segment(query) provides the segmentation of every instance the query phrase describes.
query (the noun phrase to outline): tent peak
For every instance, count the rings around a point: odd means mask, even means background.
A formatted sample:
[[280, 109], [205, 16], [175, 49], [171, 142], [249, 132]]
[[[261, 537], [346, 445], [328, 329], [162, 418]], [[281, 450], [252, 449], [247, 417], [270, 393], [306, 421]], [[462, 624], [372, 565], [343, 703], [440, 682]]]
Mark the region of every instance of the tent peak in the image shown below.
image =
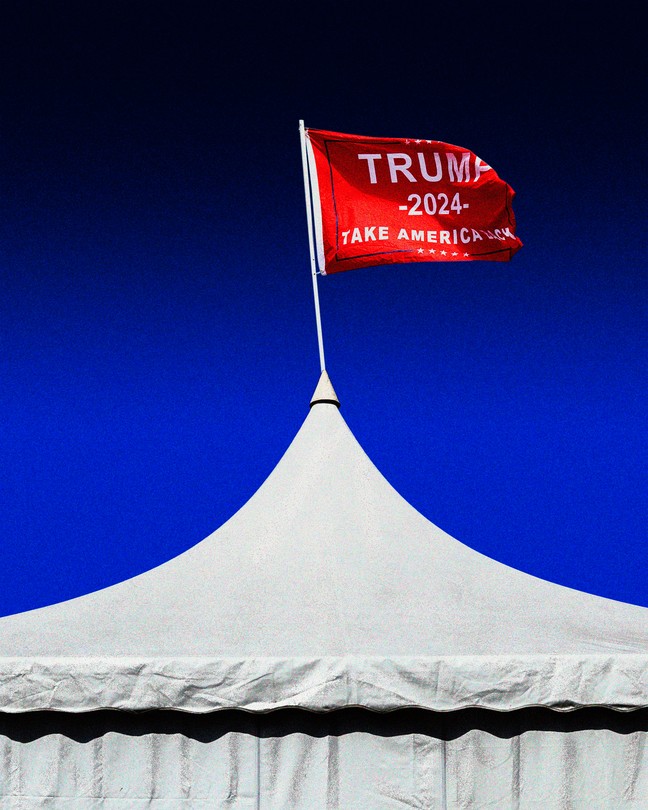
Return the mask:
[[339, 408], [340, 404], [329, 377], [326, 370], [322, 370], [318, 383], [310, 403], [310, 407], [316, 404], [322, 403], [335, 405]]

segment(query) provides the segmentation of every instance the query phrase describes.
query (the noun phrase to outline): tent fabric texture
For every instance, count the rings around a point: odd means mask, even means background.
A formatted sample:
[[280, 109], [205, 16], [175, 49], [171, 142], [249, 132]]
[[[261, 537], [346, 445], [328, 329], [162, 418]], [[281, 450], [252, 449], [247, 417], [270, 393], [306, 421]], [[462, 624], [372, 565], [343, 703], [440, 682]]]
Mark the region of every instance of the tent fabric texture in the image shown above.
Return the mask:
[[391, 487], [362, 450], [340, 414], [338, 398], [324, 372], [302, 427], [265, 483], [233, 517], [201, 543], [151, 571], [89, 595], [0, 620], [0, 712], [179, 709], [199, 713], [235, 708], [258, 713], [288, 707], [324, 712], [354, 705], [380, 712], [412, 707], [445, 712], [474, 706], [506, 711], [539, 705], [560, 711], [595, 705], [628, 711], [648, 706], [648, 610], [549, 583], [492, 560], [457, 541], [422, 516]]
[[198, 715], [179, 712], [94, 712], [72, 715], [55, 711], [0, 716], [0, 809], [12, 810], [55, 807], [61, 810], [151, 810], [259, 810], [376, 810], [496, 809], [645, 810], [648, 793], [647, 709], [629, 712], [595, 709], [558, 712], [543, 708], [500, 713], [475, 709], [461, 712], [435, 713], [414, 709], [381, 714], [355, 709], [318, 714], [286, 709], [265, 714], [227, 711]]
[[329, 378], [322, 374], [306, 420], [280, 462], [254, 496], [221, 528], [186, 552], [143, 575], [68, 602], [0, 619], [0, 810], [36, 809], [195, 810], [218, 808], [281, 810], [363, 810], [516, 808], [645, 809], [648, 790], [648, 610], [571, 590], [516, 571], [463, 545], [426, 520], [393, 489], [362, 451], [343, 419]]

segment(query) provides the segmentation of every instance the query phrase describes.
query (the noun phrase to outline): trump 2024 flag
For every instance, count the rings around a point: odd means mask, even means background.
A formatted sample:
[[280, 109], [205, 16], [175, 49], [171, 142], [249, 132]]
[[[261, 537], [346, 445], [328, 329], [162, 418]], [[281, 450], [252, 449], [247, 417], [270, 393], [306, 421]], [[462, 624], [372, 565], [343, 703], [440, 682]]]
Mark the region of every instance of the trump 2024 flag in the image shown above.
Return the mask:
[[493, 169], [468, 149], [434, 140], [369, 137], [312, 129], [305, 131], [314, 214], [318, 264], [321, 274], [327, 274], [382, 264], [445, 261], [508, 261], [523, 244], [515, 234], [516, 224], [512, 206], [514, 191]]

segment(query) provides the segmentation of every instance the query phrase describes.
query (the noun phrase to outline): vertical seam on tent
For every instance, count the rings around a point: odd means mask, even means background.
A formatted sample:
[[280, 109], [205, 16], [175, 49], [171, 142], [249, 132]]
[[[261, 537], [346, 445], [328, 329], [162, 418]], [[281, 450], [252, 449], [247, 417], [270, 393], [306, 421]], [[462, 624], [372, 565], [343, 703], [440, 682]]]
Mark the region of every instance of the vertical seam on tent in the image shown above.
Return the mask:
[[92, 744], [92, 794], [94, 798], [104, 798], [104, 733], [96, 737]]
[[522, 743], [521, 734], [521, 728], [516, 728], [517, 733], [513, 739], [513, 743], [512, 780], [512, 791], [514, 803], [514, 810], [519, 810], [521, 798], [521, 747]]
[[636, 732], [629, 734], [624, 746], [623, 767], [623, 775], [624, 783], [623, 787], [622, 798], [626, 801], [635, 800], [636, 788], [641, 772], [641, 762], [645, 745], [645, 740], [644, 735], [640, 732]]
[[180, 787], [182, 796], [186, 799], [191, 798], [192, 772], [192, 763], [190, 750], [191, 746], [188, 736], [181, 734], [179, 740], [180, 762]]
[[148, 772], [148, 776], [150, 781], [149, 792], [149, 798], [153, 799], [157, 798], [157, 789], [159, 784], [160, 772], [160, 751], [161, 741], [157, 733], [153, 733], [144, 737], [145, 745], [148, 737], [148, 754], [147, 758]]
[[6, 785], [7, 791], [5, 794], [4, 789], [5, 785], [0, 785], [0, 798], [8, 797], [10, 800], [16, 796], [16, 783], [17, 771], [15, 761], [15, 749], [17, 744], [8, 736], [4, 738], [5, 750], [3, 760], [4, 771], [8, 776], [8, 781]]
[[447, 763], [447, 749], [446, 751], [447, 741], [444, 733], [442, 741], [441, 751], [442, 757], [441, 766], [441, 806], [442, 810], [447, 810], [447, 779], [446, 775]]
[[14, 751], [15, 757], [12, 763], [16, 769], [16, 779], [14, 783], [15, 787], [15, 795], [18, 799], [17, 806], [19, 810], [25, 806], [23, 799], [25, 790], [24, 787], [24, 783], [22, 747], [21, 745], [14, 745]]
[[258, 726], [255, 737], [256, 741], [256, 780], [257, 784], [256, 795], [256, 810], [260, 810], [261, 806], [261, 761], [260, 738], [260, 730]]
[[337, 736], [337, 727], [333, 729], [334, 719], [329, 724], [327, 739], [327, 775], [326, 798], [326, 806], [327, 810], [339, 810], [340, 779], [339, 774], [339, 736]]

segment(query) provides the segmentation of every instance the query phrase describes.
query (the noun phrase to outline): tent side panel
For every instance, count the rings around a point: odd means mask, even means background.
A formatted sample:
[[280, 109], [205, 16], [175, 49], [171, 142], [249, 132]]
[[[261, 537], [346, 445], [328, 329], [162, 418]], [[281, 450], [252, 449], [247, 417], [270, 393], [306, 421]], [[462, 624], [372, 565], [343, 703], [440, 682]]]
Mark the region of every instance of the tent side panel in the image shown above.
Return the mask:
[[76, 715], [53, 713], [0, 715], [0, 809], [54, 807], [76, 810], [105, 807], [178, 809], [182, 808], [258, 808], [258, 796], [266, 810], [329, 808], [391, 810], [407, 806], [423, 808], [535, 807], [644, 808], [648, 789], [648, 709], [625, 713], [593, 708], [564, 714], [538, 709], [506, 713], [472, 710], [443, 714], [411, 709], [382, 715], [360, 710], [345, 710], [318, 715], [294, 710], [255, 715], [232, 711], [197, 716], [171, 712], [154, 712], [138, 715], [108, 711]]

